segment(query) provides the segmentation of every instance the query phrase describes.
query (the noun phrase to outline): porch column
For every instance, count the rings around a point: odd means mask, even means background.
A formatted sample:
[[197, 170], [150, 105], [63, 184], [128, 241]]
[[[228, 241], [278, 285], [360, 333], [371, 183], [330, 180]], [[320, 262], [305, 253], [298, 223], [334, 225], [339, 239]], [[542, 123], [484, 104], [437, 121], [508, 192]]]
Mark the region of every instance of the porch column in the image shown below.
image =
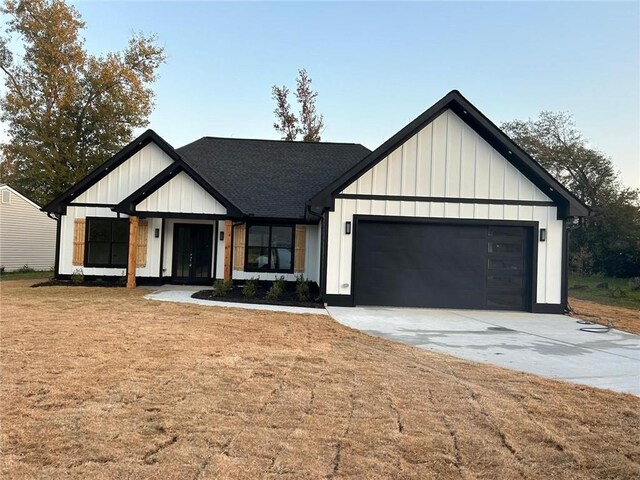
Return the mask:
[[129, 219], [130, 222], [129, 235], [128, 264], [127, 271], [127, 288], [132, 289], [136, 287], [136, 270], [137, 260], [138, 234], [139, 218], [135, 216], [130, 216]]
[[225, 220], [225, 233], [224, 237], [225, 241], [224, 266], [224, 281], [230, 281], [232, 277], [231, 252], [232, 254], [232, 228], [233, 228], [231, 220]]

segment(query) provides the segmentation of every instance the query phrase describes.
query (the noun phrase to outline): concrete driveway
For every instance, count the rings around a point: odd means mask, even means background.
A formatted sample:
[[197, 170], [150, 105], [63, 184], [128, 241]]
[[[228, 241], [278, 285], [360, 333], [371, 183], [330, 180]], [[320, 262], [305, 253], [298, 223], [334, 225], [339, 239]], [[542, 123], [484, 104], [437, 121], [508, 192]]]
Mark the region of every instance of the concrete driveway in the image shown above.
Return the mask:
[[338, 322], [369, 334], [386, 338], [429, 350], [453, 355], [465, 359], [493, 364], [504, 367], [576, 383], [640, 395], [640, 336], [614, 330], [604, 333], [591, 333], [579, 331], [584, 325], [577, 324], [575, 320], [561, 315], [548, 315], [517, 312], [394, 308], [384, 307], [328, 307], [328, 311]]

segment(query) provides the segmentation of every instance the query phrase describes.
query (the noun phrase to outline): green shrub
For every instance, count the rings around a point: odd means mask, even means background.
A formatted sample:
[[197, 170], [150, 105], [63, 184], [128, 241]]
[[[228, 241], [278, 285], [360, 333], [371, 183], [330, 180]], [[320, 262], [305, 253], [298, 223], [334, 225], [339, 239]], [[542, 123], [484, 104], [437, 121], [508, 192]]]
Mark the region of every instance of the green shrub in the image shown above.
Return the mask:
[[81, 269], [75, 269], [72, 274], [70, 278], [71, 283], [74, 284], [78, 285], [83, 284], [85, 280], [83, 270]]
[[251, 299], [255, 298], [257, 291], [258, 286], [259, 278], [252, 278], [246, 282], [242, 292], [243, 297], [247, 299]]
[[628, 280], [628, 285], [630, 290], [635, 291], [636, 291], [640, 290], [640, 277], [633, 277]]
[[309, 281], [305, 280], [303, 274], [296, 277], [296, 292], [299, 302], [308, 302], [310, 299], [310, 290]]
[[20, 268], [15, 272], [20, 273], [30, 273], [35, 272], [35, 270], [27, 265], [26, 263], [25, 265]]
[[581, 276], [586, 276], [592, 274], [593, 272], [594, 259], [593, 256], [589, 250], [583, 247], [577, 252], [570, 255], [570, 269], [574, 272]]
[[271, 287], [266, 294], [265, 298], [268, 300], [276, 300], [280, 299], [283, 295], [285, 290], [285, 283], [284, 276], [279, 277], [281, 278], [276, 278]]
[[602, 282], [597, 284], [596, 283], [596, 288], [601, 289], [609, 289], [609, 285], [608, 282]]
[[589, 286], [585, 284], [575, 284], [571, 286], [572, 291], [573, 290], [588, 290], [589, 288]]
[[213, 287], [213, 297], [224, 297], [228, 295], [232, 288], [233, 284], [231, 280], [226, 281], [219, 279], [214, 282]]
[[613, 298], [623, 298], [627, 296], [627, 292], [621, 288], [617, 287], [613, 288], [609, 288], [608, 291], [609, 295]]

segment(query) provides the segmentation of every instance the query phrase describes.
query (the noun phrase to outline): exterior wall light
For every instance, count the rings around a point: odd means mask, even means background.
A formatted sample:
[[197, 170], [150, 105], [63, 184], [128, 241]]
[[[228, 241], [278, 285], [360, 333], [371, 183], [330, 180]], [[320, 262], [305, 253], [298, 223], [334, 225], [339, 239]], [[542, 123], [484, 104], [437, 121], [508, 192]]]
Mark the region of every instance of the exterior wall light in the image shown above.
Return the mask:
[[160, 230], [159, 228], [155, 228], [154, 232], [154, 236], [155, 238], [159, 238], [160, 234]]
[[350, 235], [351, 233], [351, 223], [352, 222], [348, 221], [345, 224], [345, 233], [346, 235]]
[[219, 234], [219, 241], [224, 241], [224, 231], [220, 231]]
[[542, 228], [540, 231], [539, 238], [540, 236], [540, 242], [545, 242], [546, 240], [546, 229]]

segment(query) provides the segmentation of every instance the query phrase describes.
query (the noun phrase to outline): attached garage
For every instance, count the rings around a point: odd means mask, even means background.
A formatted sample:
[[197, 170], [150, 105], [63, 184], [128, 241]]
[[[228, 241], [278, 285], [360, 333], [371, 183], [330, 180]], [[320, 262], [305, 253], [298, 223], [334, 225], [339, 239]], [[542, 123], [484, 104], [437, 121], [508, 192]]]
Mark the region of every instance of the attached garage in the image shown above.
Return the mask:
[[354, 232], [355, 251], [353, 275], [354, 301], [355, 305], [373, 305], [415, 307], [527, 310], [531, 309], [533, 260], [532, 241], [534, 226], [526, 223], [440, 222], [410, 221], [400, 218], [396, 219], [364, 217], [356, 220]]
[[339, 306], [365, 305], [463, 309], [516, 310], [544, 313], [562, 313], [567, 305], [567, 231], [572, 218], [588, 215], [589, 209], [510, 139], [457, 91], [452, 91], [311, 199], [310, 206], [323, 215], [324, 238], [322, 292], [327, 304]]

